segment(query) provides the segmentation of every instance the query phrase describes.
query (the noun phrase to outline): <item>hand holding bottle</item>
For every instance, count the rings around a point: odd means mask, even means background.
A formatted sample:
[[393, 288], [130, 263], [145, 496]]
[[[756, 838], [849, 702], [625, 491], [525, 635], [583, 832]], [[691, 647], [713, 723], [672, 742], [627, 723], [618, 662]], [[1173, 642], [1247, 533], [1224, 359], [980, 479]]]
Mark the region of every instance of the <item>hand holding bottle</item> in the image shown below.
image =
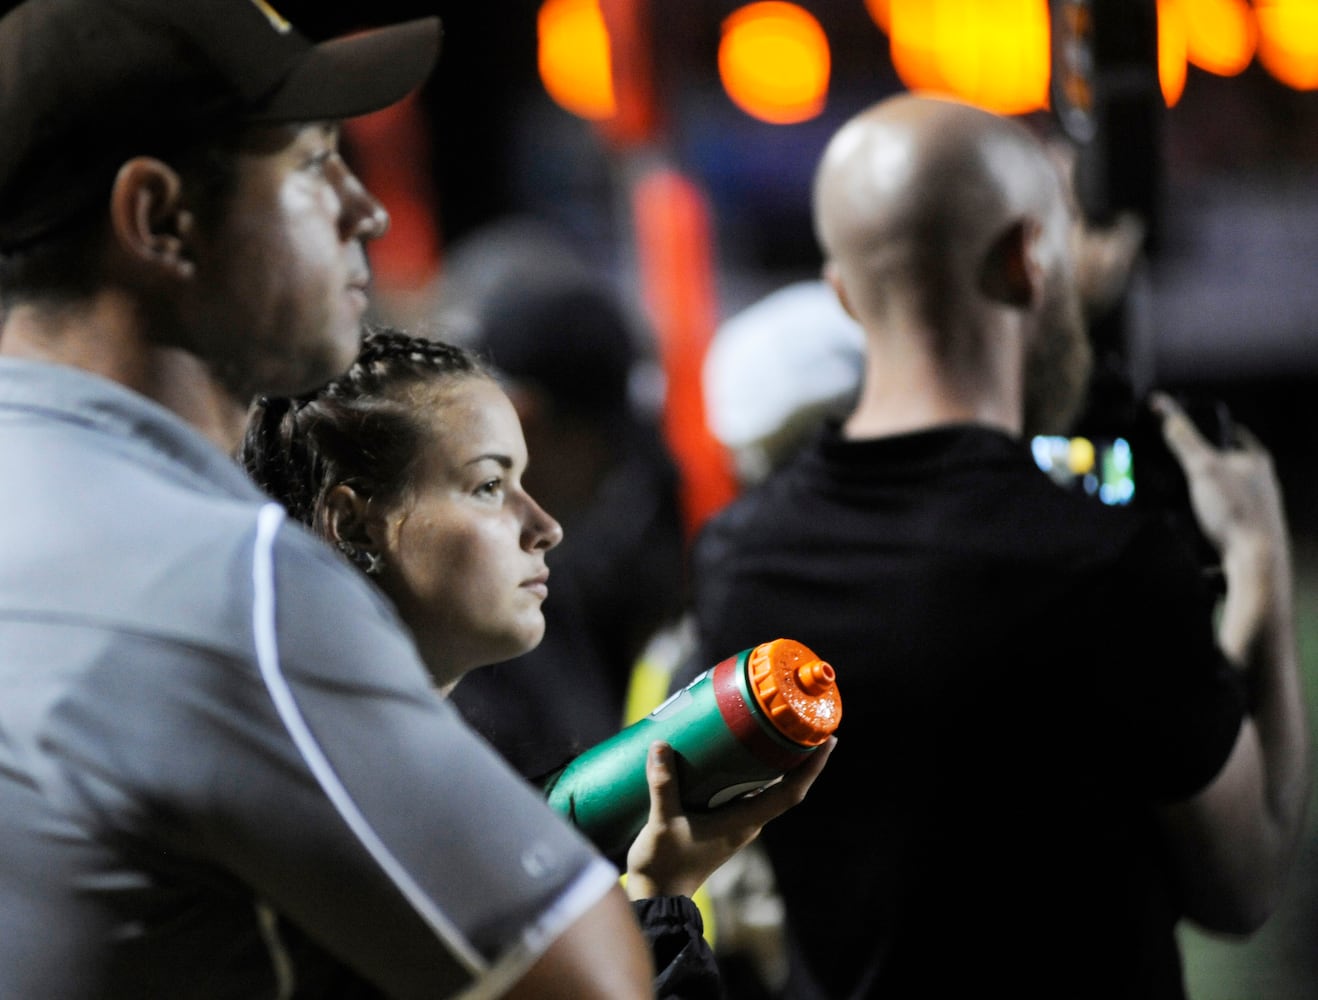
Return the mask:
[[801, 643], [777, 638], [727, 658], [678, 691], [644, 718], [580, 755], [548, 780], [545, 790], [549, 803], [584, 831], [605, 855], [620, 864], [655, 808], [649, 773], [651, 746], [660, 740], [674, 751], [669, 761], [681, 807], [689, 817], [716, 810], [765, 787], [811, 760], [831, 737], [842, 716], [834, 669]]
[[627, 893], [632, 900], [661, 895], [693, 895], [712, 873], [758, 835], [763, 825], [802, 801], [824, 766], [838, 739], [831, 735], [808, 760], [759, 793], [732, 801], [709, 811], [686, 813], [682, 804], [672, 747], [658, 740], [651, 745], [645, 766], [650, 795], [650, 815], [627, 853]]

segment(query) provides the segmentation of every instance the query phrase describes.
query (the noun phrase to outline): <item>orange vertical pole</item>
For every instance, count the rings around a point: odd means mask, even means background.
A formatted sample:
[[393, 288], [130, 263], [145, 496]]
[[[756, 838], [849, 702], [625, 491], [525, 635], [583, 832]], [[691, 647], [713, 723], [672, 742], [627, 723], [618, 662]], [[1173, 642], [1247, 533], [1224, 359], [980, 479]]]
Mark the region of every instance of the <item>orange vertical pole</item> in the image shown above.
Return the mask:
[[637, 152], [646, 151], [646, 168], [627, 173], [641, 290], [656, 336], [666, 384], [663, 415], [665, 437], [681, 472], [683, 517], [689, 539], [707, 518], [735, 495], [736, 483], [730, 458], [709, 429], [705, 415], [701, 370], [718, 317], [712, 230], [706, 198], [698, 186], [654, 151], [663, 133], [660, 93], [656, 85], [648, 0], [600, 0], [611, 43], [611, 68], [618, 111], [615, 117], [598, 125], [605, 139], [624, 157], [640, 158]]
[[596, 123], [600, 131], [611, 145], [622, 150], [632, 149], [654, 143], [663, 131], [654, 75], [654, 55], [650, 40], [648, 0], [598, 0], [609, 38], [610, 52], [610, 73], [612, 78], [616, 108], [614, 116]]
[[642, 291], [659, 338], [660, 358], [667, 381], [663, 418], [666, 437], [683, 474], [683, 512], [689, 538], [708, 517], [735, 496], [736, 488], [728, 455], [707, 426], [701, 368], [718, 318], [710, 220], [704, 195], [692, 181], [673, 168], [655, 167], [637, 180], [631, 193]]

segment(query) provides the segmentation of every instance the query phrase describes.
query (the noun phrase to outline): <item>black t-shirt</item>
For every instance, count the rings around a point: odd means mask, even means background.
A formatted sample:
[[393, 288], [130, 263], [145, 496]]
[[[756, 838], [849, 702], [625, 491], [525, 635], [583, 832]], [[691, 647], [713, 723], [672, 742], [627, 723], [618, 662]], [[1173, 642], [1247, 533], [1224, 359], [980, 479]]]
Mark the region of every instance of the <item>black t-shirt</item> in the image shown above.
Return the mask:
[[879, 439], [847, 441], [830, 424], [814, 447], [709, 522], [694, 551], [693, 579], [700, 645], [694, 666], [780, 636], [800, 640], [835, 667], [842, 703], [838, 750], [804, 803], [768, 824], [763, 835], [786, 906], [797, 997], [963, 997], [1003, 988], [1013, 997], [1181, 997], [1181, 969], [1173, 935], [1179, 905], [1160, 850], [1153, 806], [1196, 793], [1218, 772], [1233, 746], [1244, 708], [1240, 685], [1214, 643], [1211, 596], [1185, 544], [1157, 516], [1110, 508], [1059, 487], [1036, 467], [1024, 445], [990, 428], [959, 426]]

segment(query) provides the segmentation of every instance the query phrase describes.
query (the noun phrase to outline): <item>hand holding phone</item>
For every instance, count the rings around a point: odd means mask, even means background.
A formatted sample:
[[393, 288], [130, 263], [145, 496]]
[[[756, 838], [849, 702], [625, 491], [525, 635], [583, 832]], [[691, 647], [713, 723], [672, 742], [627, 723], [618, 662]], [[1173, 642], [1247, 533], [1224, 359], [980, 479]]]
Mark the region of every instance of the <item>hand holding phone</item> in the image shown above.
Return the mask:
[[1173, 411], [1185, 422], [1184, 432], [1197, 435], [1187, 447], [1194, 450], [1196, 441], [1217, 453], [1234, 448], [1238, 434], [1225, 405], [1216, 399], [1179, 397], [1155, 391], [1143, 403], [1126, 408], [1122, 419], [1110, 420], [1071, 436], [1038, 436], [1030, 442], [1036, 463], [1062, 486], [1082, 492], [1108, 505], [1137, 507], [1164, 516], [1192, 550], [1212, 586], [1222, 589], [1220, 541], [1202, 528], [1182, 461], [1169, 445], [1162, 426]]
[[1269, 452], [1246, 428], [1236, 426], [1204, 428], [1181, 403], [1164, 393], [1154, 393], [1149, 400], [1150, 410], [1159, 418], [1165, 444], [1184, 473], [1188, 498], [1198, 527], [1217, 553], [1224, 553], [1241, 537], [1280, 539], [1285, 545], [1286, 527], [1281, 491]]

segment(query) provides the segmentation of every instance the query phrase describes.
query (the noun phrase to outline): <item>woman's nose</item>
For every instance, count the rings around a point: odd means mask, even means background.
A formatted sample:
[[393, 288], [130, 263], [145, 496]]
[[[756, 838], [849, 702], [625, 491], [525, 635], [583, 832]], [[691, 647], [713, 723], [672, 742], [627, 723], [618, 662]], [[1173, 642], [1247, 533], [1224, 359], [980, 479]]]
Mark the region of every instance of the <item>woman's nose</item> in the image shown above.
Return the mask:
[[563, 540], [563, 530], [561, 525], [528, 495], [527, 499], [528, 515], [525, 536], [527, 547], [532, 550], [540, 550], [547, 551], [555, 547]]

